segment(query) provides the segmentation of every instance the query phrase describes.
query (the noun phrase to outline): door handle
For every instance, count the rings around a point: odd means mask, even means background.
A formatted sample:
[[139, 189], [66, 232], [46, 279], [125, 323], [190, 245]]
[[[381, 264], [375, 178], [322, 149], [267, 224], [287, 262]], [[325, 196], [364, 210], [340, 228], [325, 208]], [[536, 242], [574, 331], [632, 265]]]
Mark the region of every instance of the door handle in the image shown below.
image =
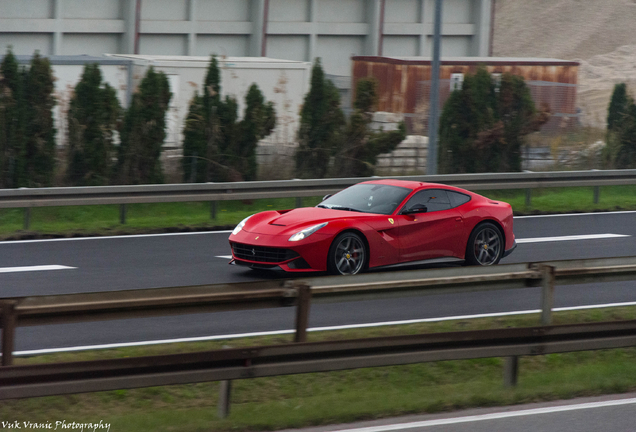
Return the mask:
[[462, 218], [460, 217], [456, 217], [456, 219], [455, 220], [459, 222], [463, 221], [462, 220]]

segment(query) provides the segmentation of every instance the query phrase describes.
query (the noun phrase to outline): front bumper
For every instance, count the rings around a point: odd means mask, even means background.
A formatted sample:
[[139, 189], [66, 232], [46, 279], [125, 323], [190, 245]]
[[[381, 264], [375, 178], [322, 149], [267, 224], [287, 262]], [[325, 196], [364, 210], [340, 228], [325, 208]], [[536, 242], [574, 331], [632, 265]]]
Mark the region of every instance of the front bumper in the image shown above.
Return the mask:
[[288, 242], [289, 236], [274, 235], [250, 233], [243, 230], [236, 235], [231, 235], [229, 241], [232, 249], [233, 263], [258, 269], [282, 270], [288, 272], [315, 272], [326, 271], [327, 256], [331, 241], [331, 236], [315, 233], [306, 239], [296, 242]]
[[517, 245], [517, 244], [516, 240], [515, 240], [512, 247], [504, 252], [503, 257], [507, 257], [509, 255], [516, 249]]

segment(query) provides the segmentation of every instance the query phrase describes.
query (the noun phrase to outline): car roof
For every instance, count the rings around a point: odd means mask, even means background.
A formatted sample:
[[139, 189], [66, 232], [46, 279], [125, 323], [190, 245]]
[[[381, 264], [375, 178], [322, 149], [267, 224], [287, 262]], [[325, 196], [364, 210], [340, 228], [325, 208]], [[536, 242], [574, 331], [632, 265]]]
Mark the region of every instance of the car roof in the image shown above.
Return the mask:
[[447, 189], [465, 192], [469, 192], [462, 189], [447, 185], [437, 183], [433, 183], [413, 181], [406, 180], [388, 179], [381, 179], [377, 180], [374, 180], [363, 182], [363, 184], [381, 184], [393, 186], [402, 187], [408, 188], [413, 190], [425, 188], [437, 188], [441, 187]]

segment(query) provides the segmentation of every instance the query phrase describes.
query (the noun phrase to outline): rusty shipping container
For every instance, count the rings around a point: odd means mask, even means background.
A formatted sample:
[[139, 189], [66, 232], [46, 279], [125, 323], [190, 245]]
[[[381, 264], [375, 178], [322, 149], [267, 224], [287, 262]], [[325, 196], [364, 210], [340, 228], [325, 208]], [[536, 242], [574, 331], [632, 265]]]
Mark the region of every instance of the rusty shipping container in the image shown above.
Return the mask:
[[[568, 123], [573, 123], [577, 116], [576, 97], [579, 62], [554, 59], [526, 58], [467, 57], [465, 58], [445, 58], [441, 60], [440, 75], [440, 109], [449, 96], [456, 76], [460, 79], [465, 75], [475, 73], [478, 67], [483, 66], [492, 74], [510, 73], [523, 77], [527, 84], [537, 107], [547, 105], [552, 115], [549, 128], [558, 127]], [[407, 117], [415, 113], [419, 104], [428, 105], [431, 75], [431, 59], [422, 57], [391, 57], [353, 56], [352, 61], [352, 88], [354, 92], [357, 81], [362, 78], [373, 77], [378, 81], [379, 102], [377, 111], [382, 111], [403, 114]]]

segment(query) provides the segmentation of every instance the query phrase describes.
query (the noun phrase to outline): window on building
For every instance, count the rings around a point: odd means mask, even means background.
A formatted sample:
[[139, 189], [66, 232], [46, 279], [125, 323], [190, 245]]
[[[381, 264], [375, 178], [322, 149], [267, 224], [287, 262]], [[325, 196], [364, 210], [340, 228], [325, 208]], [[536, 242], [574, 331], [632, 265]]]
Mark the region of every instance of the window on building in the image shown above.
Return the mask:
[[500, 73], [492, 73], [491, 76], [493, 82], [495, 86], [495, 92], [499, 92], [501, 86], [501, 82], [502, 74]]
[[451, 92], [453, 91], [460, 90], [462, 89], [464, 78], [464, 74], [462, 73], [452, 73], [451, 76], [450, 84], [450, 88]]

